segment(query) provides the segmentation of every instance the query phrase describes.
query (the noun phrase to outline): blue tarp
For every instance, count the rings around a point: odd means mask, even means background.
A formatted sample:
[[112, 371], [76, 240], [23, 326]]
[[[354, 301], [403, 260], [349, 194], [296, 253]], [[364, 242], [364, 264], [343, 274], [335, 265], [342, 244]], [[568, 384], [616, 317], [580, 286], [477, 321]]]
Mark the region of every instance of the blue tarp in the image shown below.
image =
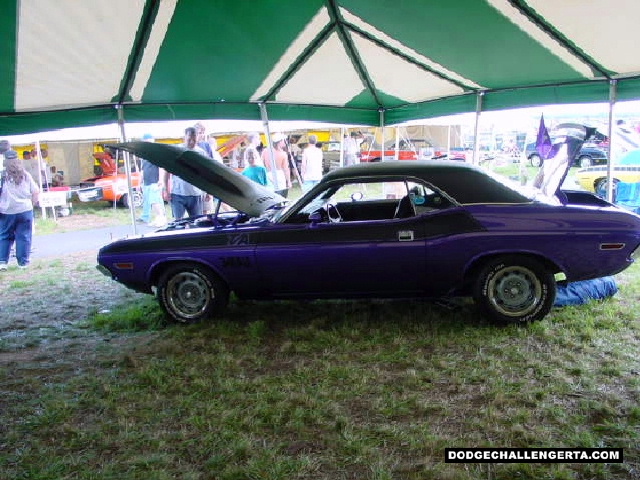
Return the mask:
[[640, 149], [632, 150], [628, 152], [622, 157], [620, 159], [618, 163], [620, 165], [640, 165]]
[[616, 185], [616, 190], [615, 203], [627, 209], [637, 213], [640, 208], [640, 183], [634, 183], [618, 182]]
[[565, 285], [558, 285], [555, 303], [555, 306], [581, 305], [593, 300], [600, 300], [611, 297], [617, 293], [618, 289], [615, 279], [610, 276], [589, 280], [569, 283]]

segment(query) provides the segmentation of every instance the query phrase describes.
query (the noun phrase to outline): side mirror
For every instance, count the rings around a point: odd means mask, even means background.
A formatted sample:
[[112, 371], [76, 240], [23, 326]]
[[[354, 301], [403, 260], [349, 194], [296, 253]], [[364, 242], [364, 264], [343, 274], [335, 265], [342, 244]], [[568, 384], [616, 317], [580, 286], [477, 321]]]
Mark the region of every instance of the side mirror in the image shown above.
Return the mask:
[[362, 200], [362, 199], [364, 196], [362, 192], [354, 192], [351, 196], [351, 200], [354, 202]]

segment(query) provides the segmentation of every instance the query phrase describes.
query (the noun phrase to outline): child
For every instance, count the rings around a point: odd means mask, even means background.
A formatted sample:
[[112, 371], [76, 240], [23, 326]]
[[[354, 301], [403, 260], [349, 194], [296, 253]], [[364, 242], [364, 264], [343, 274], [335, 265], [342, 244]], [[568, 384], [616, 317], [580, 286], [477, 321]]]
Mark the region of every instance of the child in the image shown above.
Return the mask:
[[253, 150], [247, 150], [247, 154], [246, 159], [248, 166], [244, 169], [242, 173], [243, 175], [260, 184], [265, 186], [268, 185], [267, 176], [267, 172], [265, 167], [260, 165], [256, 165], [256, 161], [255, 154]]

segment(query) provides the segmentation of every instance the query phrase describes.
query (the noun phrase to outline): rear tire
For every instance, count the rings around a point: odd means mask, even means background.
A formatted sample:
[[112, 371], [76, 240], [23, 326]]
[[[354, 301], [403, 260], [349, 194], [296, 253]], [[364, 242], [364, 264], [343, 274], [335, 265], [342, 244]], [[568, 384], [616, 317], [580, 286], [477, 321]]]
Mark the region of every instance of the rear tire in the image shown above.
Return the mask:
[[541, 263], [528, 257], [513, 255], [507, 255], [488, 261], [484, 266], [477, 277], [474, 285], [473, 294], [474, 301], [483, 314], [500, 323], [512, 323], [521, 324], [541, 319], [549, 313], [555, 300], [556, 292], [556, 285], [554, 275], [545, 269]]
[[164, 271], [158, 282], [157, 297], [160, 304], [165, 313], [175, 321], [181, 323], [195, 323], [219, 314], [226, 308], [229, 298], [229, 290], [226, 284], [208, 267], [199, 264], [186, 262], [172, 265]]

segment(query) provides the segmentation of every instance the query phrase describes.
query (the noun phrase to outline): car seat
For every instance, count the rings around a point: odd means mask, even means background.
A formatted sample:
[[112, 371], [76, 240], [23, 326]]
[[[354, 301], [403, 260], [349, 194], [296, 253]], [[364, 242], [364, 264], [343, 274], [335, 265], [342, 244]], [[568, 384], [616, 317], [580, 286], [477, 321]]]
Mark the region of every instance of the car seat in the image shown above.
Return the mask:
[[409, 218], [415, 216], [416, 214], [414, 206], [409, 195], [405, 196], [399, 201], [394, 214], [394, 218]]

